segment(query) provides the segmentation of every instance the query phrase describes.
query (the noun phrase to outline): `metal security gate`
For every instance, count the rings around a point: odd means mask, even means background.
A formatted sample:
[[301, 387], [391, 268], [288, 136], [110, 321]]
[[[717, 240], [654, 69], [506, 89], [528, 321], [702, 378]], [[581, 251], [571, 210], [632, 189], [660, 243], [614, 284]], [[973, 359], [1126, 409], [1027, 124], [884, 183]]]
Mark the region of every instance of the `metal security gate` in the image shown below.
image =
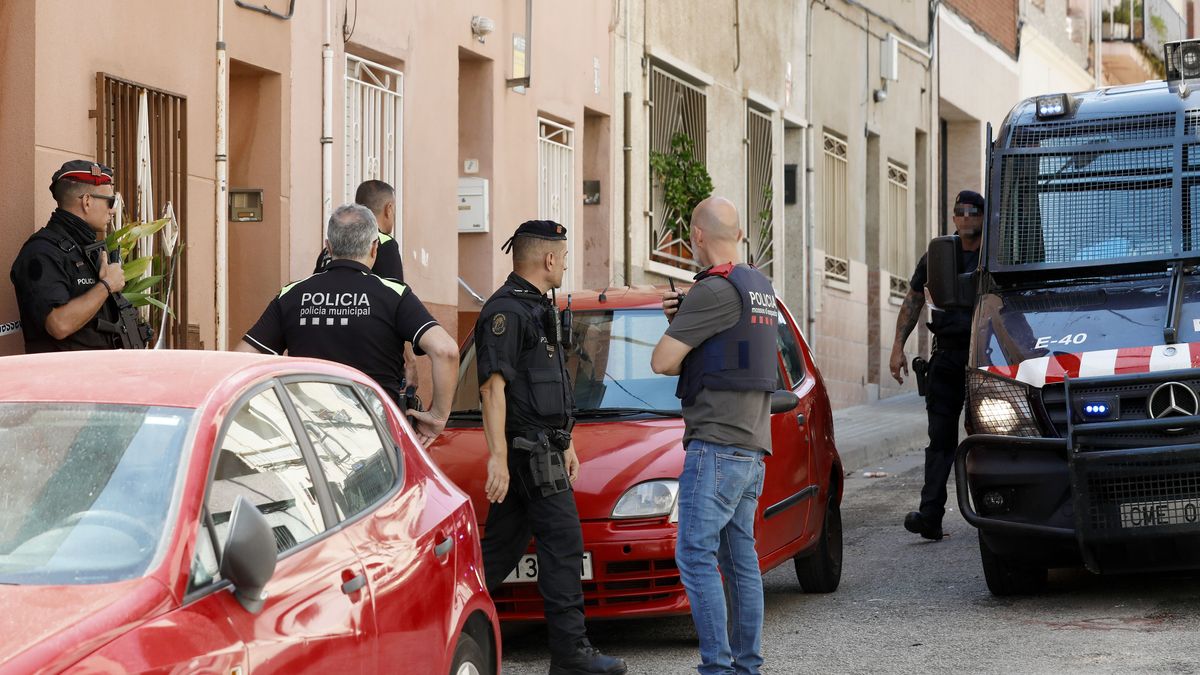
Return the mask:
[[563, 290], [570, 289], [572, 285], [569, 280], [575, 276], [576, 243], [583, 240], [577, 236], [574, 225], [574, 182], [573, 129], [558, 123], [538, 117], [538, 218], [552, 220], [566, 226], [568, 238], [567, 272], [563, 280]]
[[[169, 203], [178, 225], [177, 237], [180, 242], [188, 242], [187, 157], [187, 100], [184, 96], [149, 87], [101, 72], [97, 76], [97, 161], [116, 169], [115, 189], [124, 196], [124, 221], [131, 222], [136, 219], [138, 121], [140, 96], [145, 93], [147, 100], [153, 195], [152, 213], [161, 217]], [[170, 305], [173, 316], [168, 323], [167, 346], [173, 348], [200, 348], [198, 330], [188, 333], [188, 256], [183, 254], [176, 263], [174, 284], [171, 291]]]
[[746, 229], [747, 261], [759, 268], [768, 277], [773, 279], [774, 240], [773, 221], [773, 206], [772, 133], [771, 116], [747, 106], [747, 188]]
[[345, 82], [345, 202], [353, 199], [356, 189], [362, 181], [373, 179], [385, 181], [395, 189], [397, 225], [393, 236], [402, 243], [402, 145], [403, 111], [403, 73], [358, 57], [347, 55]]
[[[672, 139], [682, 132], [692, 143], [692, 156], [701, 164], [706, 164], [706, 95], [701, 89], [657, 67], [652, 67], [650, 76], [649, 151], [653, 153], [672, 154]], [[700, 268], [694, 260], [686, 230], [676, 225], [682, 218], [685, 223], [691, 214], [677, 214], [668, 209], [663, 198], [663, 190], [651, 169], [649, 185], [651, 207], [650, 238], [650, 259], [685, 270], [694, 271]]]

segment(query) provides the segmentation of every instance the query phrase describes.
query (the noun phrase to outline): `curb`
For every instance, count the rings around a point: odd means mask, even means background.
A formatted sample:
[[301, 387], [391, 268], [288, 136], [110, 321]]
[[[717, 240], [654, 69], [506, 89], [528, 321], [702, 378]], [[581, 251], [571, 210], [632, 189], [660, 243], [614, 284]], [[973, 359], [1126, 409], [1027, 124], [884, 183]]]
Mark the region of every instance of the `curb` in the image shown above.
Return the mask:
[[914, 393], [907, 393], [870, 403], [838, 410], [833, 412], [835, 440], [842, 461], [844, 473], [853, 472], [895, 456], [924, 449], [928, 442], [926, 413], [924, 399]]

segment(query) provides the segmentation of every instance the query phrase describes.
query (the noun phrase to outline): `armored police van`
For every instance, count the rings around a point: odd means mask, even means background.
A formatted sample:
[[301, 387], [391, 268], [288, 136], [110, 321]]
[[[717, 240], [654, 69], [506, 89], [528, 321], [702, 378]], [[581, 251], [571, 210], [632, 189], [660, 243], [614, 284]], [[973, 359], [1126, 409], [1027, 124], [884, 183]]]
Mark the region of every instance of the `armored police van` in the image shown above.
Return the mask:
[[1200, 249], [1200, 40], [1166, 45], [1167, 80], [1082, 93], [1042, 96], [1020, 102], [1009, 114], [993, 139], [989, 127], [985, 221], [979, 270], [957, 270], [956, 237], [936, 238], [929, 247], [930, 294], [935, 306], [974, 306], [966, 401], [968, 436], [956, 453], [956, 481], [961, 512], [977, 528], [987, 586], [996, 595], [1033, 593], [1045, 586], [1047, 568], [1082, 565], [1097, 573], [1200, 569]]

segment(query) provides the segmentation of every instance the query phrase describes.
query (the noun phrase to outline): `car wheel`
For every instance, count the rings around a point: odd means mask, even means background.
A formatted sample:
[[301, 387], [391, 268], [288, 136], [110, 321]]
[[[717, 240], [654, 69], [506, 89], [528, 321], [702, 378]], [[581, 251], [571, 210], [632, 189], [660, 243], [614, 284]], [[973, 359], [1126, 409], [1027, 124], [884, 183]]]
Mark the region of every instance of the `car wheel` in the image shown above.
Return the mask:
[[464, 632], [460, 635], [449, 675], [484, 675], [490, 673], [491, 671], [482, 649], [473, 637]]
[[1045, 587], [1047, 579], [1047, 569], [1036, 565], [1032, 565], [1001, 556], [992, 551], [980, 535], [979, 542], [982, 565], [986, 582], [990, 592], [996, 596], [1032, 595], [1041, 592]]
[[817, 546], [812, 550], [794, 558], [794, 566], [798, 581], [803, 590], [808, 593], [830, 593], [836, 590], [840, 582], [843, 552], [842, 527], [839, 505], [836, 500], [836, 494], [831, 494], [826, 506], [821, 534]]

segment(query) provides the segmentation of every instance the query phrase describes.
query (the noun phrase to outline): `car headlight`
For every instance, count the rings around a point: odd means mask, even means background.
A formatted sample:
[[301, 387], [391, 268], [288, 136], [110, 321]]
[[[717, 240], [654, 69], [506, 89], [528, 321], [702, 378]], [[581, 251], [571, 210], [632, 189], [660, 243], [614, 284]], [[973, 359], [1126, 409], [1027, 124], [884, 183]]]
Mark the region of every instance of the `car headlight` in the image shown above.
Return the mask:
[[1041, 435], [1035, 422], [1029, 398], [1029, 387], [1023, 383], [994, 375], [978, 369], [972, 369], [968, 375], [968, 413], [973, 433], [979, 433], [1025, 437], [1036, 437]]
[[678, 481], [674, 479], [660, 479], [641, 483], [632, 487], [621, 496], [613, 510], [612, 517], [620, 519], [629, 518], [644, 518], [666, 516], [674, 512], [678, 488]]

